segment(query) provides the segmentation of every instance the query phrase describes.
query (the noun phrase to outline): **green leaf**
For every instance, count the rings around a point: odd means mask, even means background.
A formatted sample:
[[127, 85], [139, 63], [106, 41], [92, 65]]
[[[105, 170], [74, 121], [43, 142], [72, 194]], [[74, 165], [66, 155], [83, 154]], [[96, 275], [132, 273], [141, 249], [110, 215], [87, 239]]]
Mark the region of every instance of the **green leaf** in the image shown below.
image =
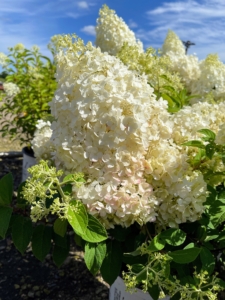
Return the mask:
[[41, 261], [43, 261], [46, 256], [49, 252], [51, 247], [52, 229], [51, 227], [40, 224], [42, 225], [38, 225], [34, 230], [32, 238], [32, 250], [35, 257]]
[[65, 234], [67, 230], [68, 221], [65, 219], [63, 219], [57, 218], [55, 221], [53, 226], [54, 232], [62, 237], [64, 237]]
[[162, 98], [168, 102], [168, 112], [172, 112], [171, 113], [179, 111], [180, 107], [179, 103], [177, 101], [176, 102], [174, 98], [168, 95], [163, 93], [161, 96]]
[[108, 237], [107, 232], [102, 224], [93, 216], [89, 214], [88, 215], [88, 226], [84, 234], [81, 235], [82, 238], [86, 241], [93, 243], [101, 242], [107, 239]]
[[131, 228], [130, 227], [126, 228], [122, 227], [123, 226], [116, 225], [114, 228], [109, 230], [109, 235], [114, 237], [116, 240], [121, 241], [125, 241], [127, 237], [131, 232]]
[[216, 150], [216, 145], [213, 143], [211, 143], [205, 146], [206, 154], [208, 158], [212, 159], [214, 154]]
[[107, 243], [103, 242], [97, 244], [95, 243], [91, 243], [87, 242], [85, 245], [85, 250], [84, 259], [87, 267], [93, 275], [97, 275], [96, 274], [99, 270], [105, 257], [106, 253], [106, 244]]
[[82, 238], [82, 237], [76, 234], [75, 233], [74, 238], [75, 244], [83, 249], [84, 249], [85, 245], [85, 242]]
[[85, 233], [87, 229], [88, 223], [88, 216], [86, 210], [84, 206], [81, 202], [73, 200], [73, 201], [70, 202], [70, 206], [68, 209], [68, 213], [67, 215], [68, 221], [72, 227], [75, 232], [76, 233], [81, 236], [83, 236]]
[[8, 173], [8, 174], [1, 178], [0, 181], [0, 205], [10, 205], [11, 201], [12, 201], [13, 189], [13, 178], [11, 173]]
[[66, 195], [71, 195], [72, 191], [72, 184], [66, 184], [66, 185], [62, 187], [63, 193]]
[[148, 251], [155, 252], [155, 251], [159, 251], [163, 249], [166, 243], [164, 239], [161, 239], [160, 233], [159, 235], [155, 236], [152, 241], [151, 241], [149, 246], [147, 247]]
[[153, 299], [153, 300], [157, 300], [159, 299], [160, 291], [159, 286], [157, 285], [154, 285], [150, 286], [152, 287], [148, 286], [148, 292], [151, 296]]
[[201, 141], [197, 140], [191, 140], [193, 141], [189, 141], [182, 144], [182, 145], [186, 146], [190, 146], [200, 148], [205, 149], [205, 147], [203, 143]]
[[136, 275], [136, 278], [138, 282], [143, 282], [141, 281], [146, 280], [147, 276], [147, 273], [148, 267], [145, 266], [139, 263], [137, 264], [133, 264], [131, 267], [132, 273], [133, 271]]
[[12, 228], [12, 238], [16, 248], [22, 253], [23, 255], [31, 239], [32, 234], [33, 230], [31, 219], [29, 218], [24, 217], [20, 215], [19, 214], [13, 223]]
[[121, 270], [123, 253], [120, 242], [119, 242], [115, 240], [111, 240], [108, 244], [105, 258], [103, 261], [100, 271], [103, 278], [107, 283], [111, 285], [116, 279], [119, 275]]
[[25, 181], [21, 183], [18, 189], [17, 196], [17, 203], [19, 206], [20, 207], [25, 207], [27, 205], [27, 201], [24, 199], [23, 194], [22, 192], [25, 185], [26, 185], [26, 181]]
[[206, 138], [203, 139], [206, 141], [214, 141], [216, 137], [215, 133], [212, 131], [208, 129], [202, 129], [200, 130], [196, 131], [200, 133], [202, 133]]
[[177, 263], [184, 264], [189, 263], [195, 260], [201, 251], [201, 248], [193, 247], [194, 248], [179, 250], [171, 252], [168, 253], [169, 256], [173, 258], [173, 262], [174, 261]]
[[209, 213], [210, 220], [215, 227], [216, 227], [221, 223], [225, 221], [225, 207], [224, 203], [218, 200], [217, 200], [210, 206], [209, 210], [208, 215]]
[[58, 266], [56, 267], [60, 267], [68, 256], [70, 248], [70, 240], [68, 235], [64, 235], [64, 237], [58, 236], [60, 235], [55, 234], [54, 237], [54, 241], [55, 243], [52, 255], [54, 263]]
[[171, 228], [165, 231], [160, 233], [159, 235], [161, 240], [163, 240], [168, 244], [174, 246], [178, 246], [184, 243], [184, 242], [186, 238], [186, 233], [180, 229]]
[[200, 258], [202, 263], [202, 270], [203, 270], [207, 271], [210, 276], [213, 272], [215, 267], [215, 259], [210, 250], [205, 247], [202, 247], [200, 254]]
[[194, 242], [190, 243], [183, 248], [184, 249], [190, 249], [195, 247], [194, 243], [192, 243]]
[[0, 236], [4, 238], [5, 238], [6, 233], [8, 229], [12, 213], [13, 209], [10, 207], [0, 206]]

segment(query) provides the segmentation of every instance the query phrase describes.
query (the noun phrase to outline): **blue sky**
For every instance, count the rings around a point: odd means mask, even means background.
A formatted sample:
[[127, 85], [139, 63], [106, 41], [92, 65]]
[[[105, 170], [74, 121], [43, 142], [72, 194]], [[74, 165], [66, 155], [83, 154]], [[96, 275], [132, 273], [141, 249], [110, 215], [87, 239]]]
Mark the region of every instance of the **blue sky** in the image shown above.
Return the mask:
[[52, 56], [46, 47], [51, 37], [56, 34], [69, 33], [75, 33], [82, 38], [86, 42], [90, 40], [94, 43], [95, 39], [95, 33], [94, 29], [99, 10], [103, 4], [107, 4], [110, 8], [115, 10], [118, 16], [122, 17], [143, 43], [145, 47], [152, 46], [160, 49], [166, 36], [168, 29], [172, 30], [184, 41], [190, 40], [197, 45], [191, 47], [189, 53], [196, 53], [199, 58], [204, 59], [208, 53], [218, 53], [221, 60], [225, 62], [225, 0], [188, 0], [184, 1], [174, 0], [94, 0], [87, 1], [73, 0], [2, 0], [0, 4], [0, 52], [7, 53], [7, 48], [13, 46], [17, 43], [22, 43], [28, 48], [35, 44], [39, 46], [44, 55]]

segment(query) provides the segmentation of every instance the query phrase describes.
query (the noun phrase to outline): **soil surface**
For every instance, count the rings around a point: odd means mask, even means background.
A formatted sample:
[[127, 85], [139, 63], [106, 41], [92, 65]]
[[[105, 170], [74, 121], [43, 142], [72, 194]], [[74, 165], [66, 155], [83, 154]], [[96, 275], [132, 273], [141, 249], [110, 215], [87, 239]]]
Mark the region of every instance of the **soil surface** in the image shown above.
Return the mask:
[[[105, 300], [109, 299], [109, 287], [102, 279], [100, 275], [94, 277], [86, 268], [83, 258], [83, 252], [79, 248], [72, 244], [68, 257], [61, 267], [57, 268], [52, 260], [51, 254], [47, 256], [44, 262], [41, 262], [34, 257], [30, 245], [23, 256], [18, 252], [9, 236], [4, 240], [0, 240], [0, 300], [18, 300], [22, 299], [49, 300]], [[21, 181], [22, 167], [22, 157], [16, 157], [10, 158], [8, 157], [0, 158], [0, 178], [9, 172], [12, 172], [14, 180], [14, 197]], [[4, 150], [19, 150], [14, 148], [10, 149], [5, 146]], [[3, 147], [0, 146], [0, 152], [3, 152]]]

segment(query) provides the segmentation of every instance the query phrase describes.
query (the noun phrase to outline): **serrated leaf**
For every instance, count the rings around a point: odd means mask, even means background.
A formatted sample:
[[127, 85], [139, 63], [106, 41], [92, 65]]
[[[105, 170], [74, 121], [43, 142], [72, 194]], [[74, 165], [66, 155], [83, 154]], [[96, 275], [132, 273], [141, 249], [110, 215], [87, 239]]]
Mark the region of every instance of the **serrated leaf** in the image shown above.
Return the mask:
[[86, 230], [85, 233], [80, 236], [86, 241], [93, 243], [101, 242], [107, 239], [108, 237], [107, 232], [102, 224], [93, 216], [89, 214], [88, 215], [88, 225]]
[[53, 226], [54, 232], [62, 237], [64, 237], [67, 230], [68, 221], [65, 219], [63, 219], [57, 218], [55, 221]]
[[74, 201], [70, 203], [71, 208], [70, 206], [68, 209], [68, 212], [67, 217], [68, 221], [72, 227], [75, 232], [76, 233], [81, 236], [83, 236], [85, 233], [87, 229], [88, 223], [88, 216], [85, 208], [83, 204], [82, 204], [78, 201]]
[[103, 278], [107, 283], [111, 285], [116, 279], [119, 275], [121, 270], [123, 253], [120, 242], [116, 241], [117, 240], [113, 240], [108, 243], [107, 248], [105, 259], [104, 259], [100, 270]]
[[204, 139], [204, 140], [209, 141], [214, 141], [216, 137], [215, 133], [212, 131], [208, 129], [200, 129], [202, 130], [198, 130], [197, 132], [201, 133], [208, 139]]
[[62, 187], [63, 193], [66, 195], [71, 195], [72, 191], [72, 184], [66, 184], [66, 185]]
[[173, 258], [173, 261], [177, 263], [184, 264], [189, 263], [195, 260], [201, 251], [201, 248], [193, 247], [194, 248], [179, 250], [171, 252], [168, 253], [169, 256]]
[[201, 141], [197, 140], [191, 140], [193, 141], [189, 141], [182, 144], [182, 145], [186, 146], [190, 146], [200, 148], [205, 149], [205, 147], [203, 143]]
[[24, 199], [23, 194], [22, 192], [25, 185], [26, 185], [26, 181], [25, 181], [21, 183], [18, 189], [17, 196], [17, 204], [21, 207], [25, 207], [27, 205], [27, 201]]
[[23, 255], [31, 239], [32, 233], [33, 231], [32, 222], [30, 218], [27, 218], [20, 215], [19, 214], [13, 223], [12, 228], [12, 236], [13, 242], [15, 246], [21, 253]]
[[184, 243], [184, 242], [186, 238], [186, 233], [180, 229], [171, 228], [167, 230], [160, 233], [159, 235], [161, 240], [163, 240], [168, 244], [174, 246], [178, 246]]
[[148, 286], [148, 292], [151, 296], [153, 300], [158, 300], [159, 298], [160, 293], [160, 289], [158, 285], [153, 285], [151, 286], [152, 287]]
[[165, 246], [166, 243], [164, 239], [161, 239], [160, 234], [156, 236], [155, 236], [150, 243], [150, 244], [147, 248], [148, 251], [153, 252], [162, 250]]
[[196, 247], [194, 246], [196, 245], [192, 242], [193, 243], [190, 243], [183, 248], [184, 249], [188, 249]]
[[1, 178], [0, 181], [0, 205], [10, 205], [11, 201], [12, 201], [13, 189], [13, 178], [11, 173], [8, 173], [8, 174]]
[[200, 254], [200, 258], [202, 263], [202, 270], [207, 271], [210, 276], [213, 272], [215, 267], [215, 259], [210, 250], [205, 247], [202, 247]]
[[224, 203], [218, 200], [217, 200], [210, 206], [208, 215], [209, 213], [210, 220], [215, 227], [216, 227], [220, 224], [225, 221], [225, 207]]
[[32, 238], [32, 250], [35, 257], [41, 261], [43, 261], [46, 256], [49, 252], [51, 247], [52, 229], [51, 227], [41, 224], [36, 227], [35, 227]]
[[0, 236], [3, 238], [5, 238], [5, 235], [7, 231], [9, 226], [12, 213], [13, 209], [10, 207], [0, 206]]
[[85, 245], [85, 250], [84, 259], [87, 267], [93, 275], [97, 275], [96, 274], [99, 270], [105, 257], [106, 253], [106, 244], [105, 242], [97, 243], [99, 244], [93, 243], [88, 243], [88, 241]]
[[207, 145], [206, 144], [205, 149], [207, 157], [209, 157], [211, 160], [216, 150], [216, 145], [211, 143]]
[[68, 234], [63, 237], [57, 236], [59, 235], [54, 235], [54, 241], [55, 243], [52, 255], [54, 263], [58, 266], [56, 267], [60, 267], [68, 256], [70, 248], [70, 242]]

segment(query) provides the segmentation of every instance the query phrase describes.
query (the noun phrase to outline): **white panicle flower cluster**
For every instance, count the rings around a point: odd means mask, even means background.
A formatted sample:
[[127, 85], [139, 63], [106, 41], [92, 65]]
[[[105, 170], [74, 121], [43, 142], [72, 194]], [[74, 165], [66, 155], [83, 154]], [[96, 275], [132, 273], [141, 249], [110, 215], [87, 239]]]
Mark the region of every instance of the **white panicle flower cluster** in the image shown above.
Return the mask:
[[150, 182], [153, 187], [155, 198], [162, 204], [159, 206], [158, 213], [157, 222], [163, 225], [167, 225], [171, 227], [176, 227], [178, 224], [189, 221], [196, 221], [201, 215], [203, 211], [203, 207], [202, 205], [205, 200], [206, 190], [206, 185], [202, 176], [199, 172], [193, 172], [190, 166], [187, 162], [188, 157], [186, 153], [182, 153], [179, 148], [171, 141], [161, 139], [150, 144], [146, 158], [147, 162], [146, 172], [147, 174], [147, 182]]
[[125, 41], [131, 46], [138, 46], [139, 51], [143, 53], [143, 46], [141, 42], [137, 40], [133, 31], [129, 29], [129, 28], [123, 20], [123, 19], [117, 16], [114, 10], [109, 9], [107, 5], [103, 5], [99, 12], [100, 17], [97, 19], [96, 34], [96, 40], [95, 42], [96, 46], [101, 48], [102, 52], [107, 52], [112, 55], [116, 55], [120, 50]]
[[199, 79], [194, 81], [191, 87], [191, 90], [193, 94], [199, 94], [203, 96], [212, 93], [213, 96], [215, 100], [224, 100], [225, 96], [225, 64], [222, 63], [219, 59], [217, 54], [211, 54], [207, 56], [207, 58], [199, 63], [200, 73]]
[[215, 142], [217, 144], [221, 145], [225, 145], [225, 123], [223, 123], [223, 124], [219, 126], [219, 130], [216, 137]]
[[22, 51], [26, 48], [25, 47], [22, 43], [19, 43], [17, 44], [13, 47], [16, 51]]
[[205, 102], [199, 102], [191, 106], [187, 106], [175, 114], [172, 115], [171, 118], [174, 124], [173, 130], [172, 137], [176, 144], [180, 145], [185, 142], [191, 140], [200, 139], [200, 135], [197, 131], [204, 128], [209, 129], [217, 133], [219, 129], [219, 126], [225, 122], [225, 101], [217, 104], [212, 104]]
[[0, 65], [4, 67], [8, 64], [7, 63], [8, 58], [4, 53], [0, 52]]
[[170, 70], [179, 74], [185, 86], [188, 90], [189, 91], [191, 91], [191, 87], [193, 82], [194, 82], [199, 78], [200, 74], [199, 64], [197, 56], [193, 55], [186, 55], [184, 46], [182, 42], [179, 38], [173, 31], [169, 31], [162, 48], [162, 54], [170, 57], [171, 62], [170, 66]]
[[4, 82], [3, 87], [7, 97], [13, 97], [17, 95], [20, 91], [20, 89], [16, 84], [9, 82]]
[[[196, 220], [204, 210], [205, 192], [206, 185], [201, 175], [196, 172], [190, 177], [190, 167], [187, 162], [187, 155], [180, 153], [179, 148], [172, 142], [173, 126], [173, 121], [167, 111], [167, 102], [162, 99], [156, 100], [153, 90], [147, 82], [147, 77], [136, 75], [120, 62], [120, 60], [89, 45], [86, 49], [79, 41], [76, 48], [76, 42], [73, 46], [69, 43], [68, 51], [60, 51], [57, 56], [57, 74], [58, 87], [54, 98], [50, 104], [52, 113], [56, 121], [52, 123], [53, 134], [51, 140], [55, 147], [54, 160], [58, 168], [62, 168], [67, 172], [84, 172], [88, 178], [88, 183], [80, 187], [74, 187], [75, 196], [82, 200], [92, 214], [101, 218], [107, 228], [112, 227], [116, 224], [128, 226], [136, 221], [141, 224], [157, 220], [158, 222], [173, 226], [182, 222], [190, 220]], [[166, 208], [172, 198], [174, 204], [167, 215]], [[180, 213], [186, 206], [185, 217]], [[197, 194], [195, 190], [197, 183], [200, 188]], [[182, 208], [176, 207], [182, 204]]]
[[167, 54], [171, 52], [178, 55], [185, 55], [185, 48], [182, 42], [179, 38], [173, 31], [169, 30], [167, 34], [166, 38], [162, 47], [162, 53], [163, 55]]
[[46, 122], [42, 120], [38, 120], [36, 127], [37, 128], [34, 134], [34, 137], [32, 141], [32, 147], [34, 151], [37, 162], [38, 161], [42, 159], [50, 159], [51, 157], [51, 152], [54, 152], [53, 145], [50, 139], [52, 135], [51, 124], [49, 121]]

